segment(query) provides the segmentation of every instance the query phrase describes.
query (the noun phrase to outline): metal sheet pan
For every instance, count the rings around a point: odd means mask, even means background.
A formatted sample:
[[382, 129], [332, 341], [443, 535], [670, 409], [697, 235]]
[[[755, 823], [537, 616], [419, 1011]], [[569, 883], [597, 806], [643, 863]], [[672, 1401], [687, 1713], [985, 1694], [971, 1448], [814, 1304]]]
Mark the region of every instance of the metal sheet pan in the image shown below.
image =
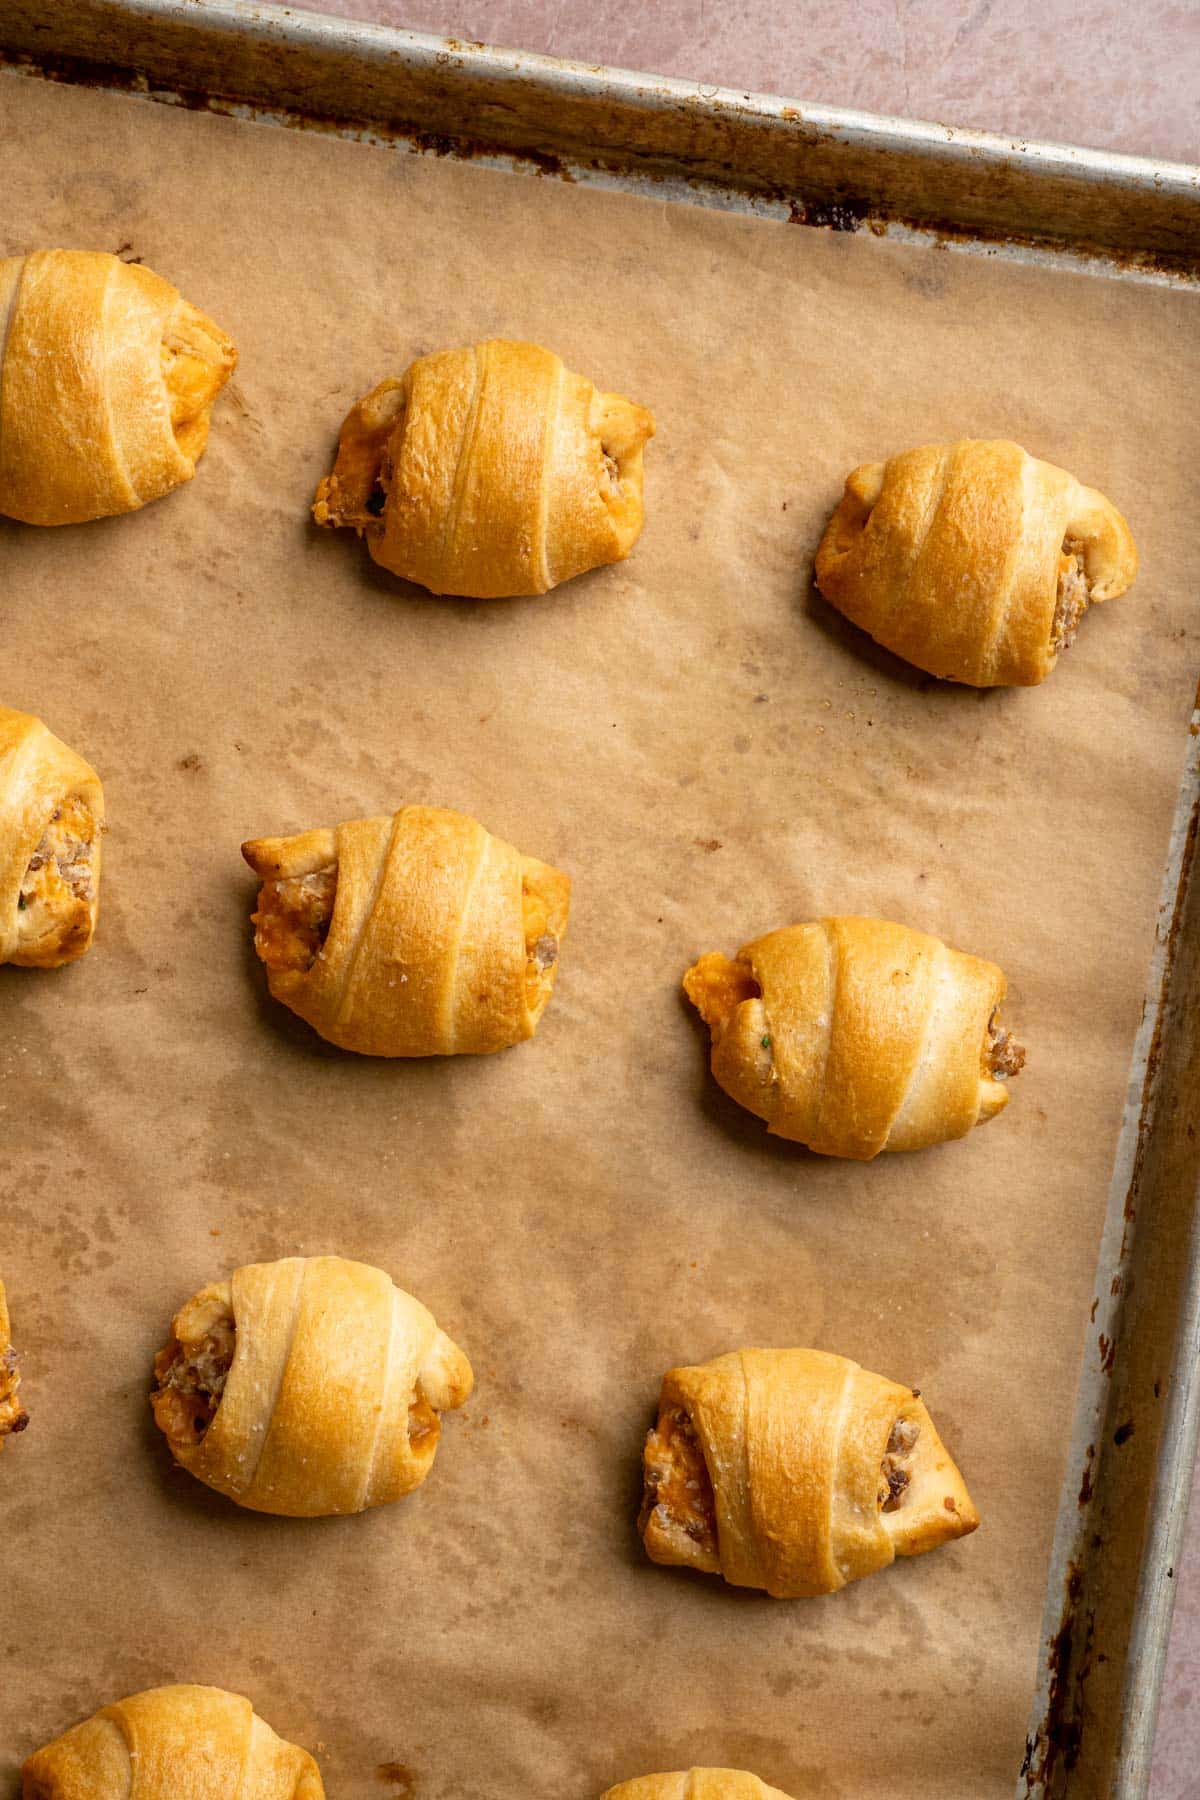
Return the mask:
[[[1064, 261], [1095, 257], [1131, 280], [1192, 281], [1200, 272], [1200, 170], [831, 110], [542, 59], [246, 4], [168, 4], [153, 0], [61, 0], [51, 13], [31, 0], [9, 0], [0, 17], [0, 51], [52, 79], [125, 87], [167, 102], [278, 117], [281, 123], [410, 142], [434, 154], [531, 161], [548, 176], [645, 185], [704, 204], [780, 212], [812, 227], [925, 234], [981, 251]], [[1198, 714], [1163, 882], [1156, 956], [1129, 1075], [1128, 1097], [1086, 1335], [1076, 1417], [1047, 1588], [1044, 1659], [1017, 1791], [1024, 1796], [1144, 1793], [1173, 1598], [1173, 1579], [1197, 1439], [1197, 1357], [1200, 1350], [1200, 1247], [1194, 1206], [1200, 1157], [1200, 892], [1193, 857], [1200, 814], [1200, 720]]]

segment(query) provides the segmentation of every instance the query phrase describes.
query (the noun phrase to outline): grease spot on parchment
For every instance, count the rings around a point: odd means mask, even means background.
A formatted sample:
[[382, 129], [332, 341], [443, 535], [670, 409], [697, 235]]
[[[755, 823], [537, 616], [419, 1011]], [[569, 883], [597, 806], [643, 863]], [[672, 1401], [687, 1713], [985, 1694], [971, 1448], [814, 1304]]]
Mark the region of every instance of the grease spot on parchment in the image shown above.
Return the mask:
[[417, 1792], [416, 1776], [408, 1766], [399, 1762], [391, 1761], [379, 1764], [376, 1771], [378, 1780], [390, 1785], [397, 1800], [410, 1800]]

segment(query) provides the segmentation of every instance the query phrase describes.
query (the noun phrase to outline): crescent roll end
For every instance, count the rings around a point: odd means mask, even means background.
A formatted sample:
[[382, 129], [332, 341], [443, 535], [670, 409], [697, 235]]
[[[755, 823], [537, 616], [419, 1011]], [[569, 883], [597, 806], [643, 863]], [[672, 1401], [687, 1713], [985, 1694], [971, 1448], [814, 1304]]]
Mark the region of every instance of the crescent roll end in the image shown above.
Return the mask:
[[180, 296], [165, 326], [161, 350], [161, 366], [168, 397], [171, 425], [179, 450], [194, 469], [207, 444], [213, 404], [237, 367], [238, 351], [232, 339], [207, 316]]
[[267, 968], [270, 993], [286, 1003], [320, 953], [331, 926], [337, 890], [338, 871], [336, 831], [320, 827], [291, 837], [274, 837], [248, 841], [242, 845], [242, 856], [262, 883], [253, 917], [256, 953]]
[[657, 1422], [647, 1437], [643, 1455], [644, 1483], [638, 1530], [648, 1557], [660, 1565], [690, 1567], [707, 1573], [721, 1573], [715, 1497], [707, 1461], [688, 1404], [672, 1391], [673, 1371], [665, 1377]]
[[157, 1386], [151, 1397], [152, 1412], [177, 1459], [186, 1467], [210, 1427], [218, 1409], [233, 1362], [236, 1344], [231, 1285], [227, 1282], [211, 1283], [187, 1301], [173, 1319], [169, 1342], [155, 1357], [154, 1369]]
[[246, 841], [241, 847], [242, 856], [252, 870], [263, 880], [288, 879], [314, 873], [327, 866], [336, 856], [336, 834], [332, 829], [318, 828], [287, 837], [271, 837]]
[[561, 945], [567, 929], [571, 891], [571, 878], [562, 871], [531, 858], [522, 858], [522, 922], [525, 945], [525, 981], [530, 1037], [535, 1032], [553, 993]]
[[594, 445], [599, 459], [594, 479], [613, 529], [610, 561], [625, 560], [641, 533], [644, 522], [644, 447], [655, 434], [656, 423], [652, 412], [618, 394], [597, 393], [592, 411]]
[[439, 1328], [418, 1373], [418, 1383], [430, 1406], [438, 1412], [456, 1410], [465, 1404], [473, 1392], [474, 1378], [471, 1365], [461, 1348]]
[[762, 998], [763, 990], [744, 952], [733, 960], [718, 952], [707, 952], [683, 975], [684, 992], [700, 1014], [711, 1033], [710, 1066], [713, 1077], [724, 1092], [756, 1116], [765, 1121], [769, 1132], [781, 1134], [775, 1106], [776, 1068], [772, 1036]]
[[911, 1407], [906, 1405], [891, 1428], [881, 1465], [883, 1482], [891, 1499], [898, 1474], [904, 1478], [899, 1491], [904, 1503], [890, 1507], [884, 1502], [881, 1516], [896, 1556], [916, 1556], [976, 1530], [981, 1521], [958, 1467], [950, 1457], [923, 1402], [914, 1396]]
[[984, 1123], [997, 1116], [1009, 1103], [1010, 1095], [1007, 1083], [1021, 1072], [1027, 1060], [1026, 1049], [1000, 1021], [1000, 1011], [1007, 989], [1003, 976], [993, 965], [983, 964], [982, 969], [994, 971], [995, 984], [992, 990], [992, 1001], [984, 1033], [982, 1049], [982, 1066], [979, 1079], [979, 1109], [977, 1123]]
[[1077, 543], [1089, 592], [1089, 603], [1099, 603], [1123, 595], [1136, 579], [1139, 563], [1137, 548], [1127, 521], [1117, 508], [1097, 490], [1077, 484], [1064, 537]]
[[28, 1415], [19, 1400], [20, 1378], [18, 1360], [11, 1343], [11, 1331], [4, 1284], [0, 1280], [0, 1450], [7, 1438], [23, 1431], [28, 1425]]
[[340, 430], [334, 468], [318, 485], [311, 512], [316, 524], [329, 529], [352, 528], [361, 536], [381, 535], [391, 475], [389, 440], [402, 419], [407, 401], [407, 383], [402, 379], [387, 378], [351, 408]]
[[853, 550], [882, 491], [885, 465], [881, 463], [861, 464], [847, 476], [842, 497], [830, 518], [817, 550], [815, 561], [815, 574], [818, 587], [827, 598], [833, 598], [832, 590], [837, 590], [845, 562]]
[[91, 947], [98, 918], [104, 803], [101, 781], [89, 764], [49, 731], [40, 719], [0, 706], [0, 961], [23, 967], [53, 969], [77, 960]]

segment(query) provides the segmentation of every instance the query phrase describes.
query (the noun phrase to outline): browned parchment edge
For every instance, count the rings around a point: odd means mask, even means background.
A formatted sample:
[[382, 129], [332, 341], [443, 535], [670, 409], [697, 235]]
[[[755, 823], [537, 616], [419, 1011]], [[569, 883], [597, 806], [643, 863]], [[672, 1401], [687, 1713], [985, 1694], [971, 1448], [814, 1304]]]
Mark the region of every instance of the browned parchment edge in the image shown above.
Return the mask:
[[1045, 1654], [1018, 1793], [1030, 1797], [1144, 1793], [1149, 1776], [1156, 1702], [1169, 1636], [1175, 1573], [1200, 1422], [1194, 1375], [1200, 1343], [1200, 1223], [1195, 1205], [1200, 1179], [1200, 709], [1199, 691], [1159, 912], [1151, 979], [1131, 1068], [1131, 1085], [1118, 1149], [1090, 1316], [1073, 1440], [1059, 1513], [1045, 1624]]

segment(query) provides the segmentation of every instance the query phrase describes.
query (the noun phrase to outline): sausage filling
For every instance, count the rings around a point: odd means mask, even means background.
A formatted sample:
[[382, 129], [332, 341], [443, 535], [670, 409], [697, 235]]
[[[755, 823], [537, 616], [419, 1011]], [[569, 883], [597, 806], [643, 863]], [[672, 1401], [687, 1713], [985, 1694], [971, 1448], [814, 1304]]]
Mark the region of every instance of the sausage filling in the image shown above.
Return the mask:
[[911, 1457], [920, 1433], [920, 1425], [914, 1421], [897, 1418], [891, 1428], [881, 1465], [881, 1481], [877, 1498], [882, 1511], [888, 1513], [896, 1511], [903, 1505], [911, 1477]]
[[1069, 537], [1063, 542], [1058, 579], [1056, 607], [1052, 626], [1051, 647], [1056, 654], [1069, 647], [1073, 642], [1081, 620], [1091, 601], [1091, 584], [1087, 577], [1084, 564], [1084, 546], [1081, 540]]
[[28, 1416], [19, 1402], [18, 1393], [20, 1382], [17, 1356], [10, 1346], [0, 1352], [0, 1443], [6, 1437], [21, 1432], [28, 1425]]
[[994, 1012], [989, 1022], [985, 1050], [985, 1064], [988, 1073], [993, 1080], [1004, 1081], [1020, 1073], [1026, 1059], [1026, 1050], [1011, 1034], [998, 1024], [998, 1015]]
[[235, 1354], [236, 1330], [228, 1284], [219, 1284], [204, 1290], [187, 1303], [173, 1322], [171, 1342], [155, 1357], [155, 1375], [159, 1387], [150, 1399], [156, 1422], [173, 1446], [193, 1448], [201, 1442], [218, 1410]]
[[308, 971], [322, 951], [333, 918], [338, 876], [335, 865], [311, 874], [265, 882], [260, 890], [257, 909], [251, 917], [255, 926], [255, 949], [262, 962], [272, 971]]
[[720, 1569], [715, 1497], [709, 1472], [692, 1420], [682, 1406], [663, 1405], [656, 1426], [648, 1435], [644, 1451], [644, 1492], [638, 1527], [648, 1550], [656, 1560], [684, 1563], [716, 1573]]
[[18, 949], [13, 962], [36, 964], [66, 960], [85, 949], [92, 933], [94, 899], [93, 858], [98, 833], [95, 816], [82, 798], [69, 797], [57, 808], [29, 862], [18, 894]]

